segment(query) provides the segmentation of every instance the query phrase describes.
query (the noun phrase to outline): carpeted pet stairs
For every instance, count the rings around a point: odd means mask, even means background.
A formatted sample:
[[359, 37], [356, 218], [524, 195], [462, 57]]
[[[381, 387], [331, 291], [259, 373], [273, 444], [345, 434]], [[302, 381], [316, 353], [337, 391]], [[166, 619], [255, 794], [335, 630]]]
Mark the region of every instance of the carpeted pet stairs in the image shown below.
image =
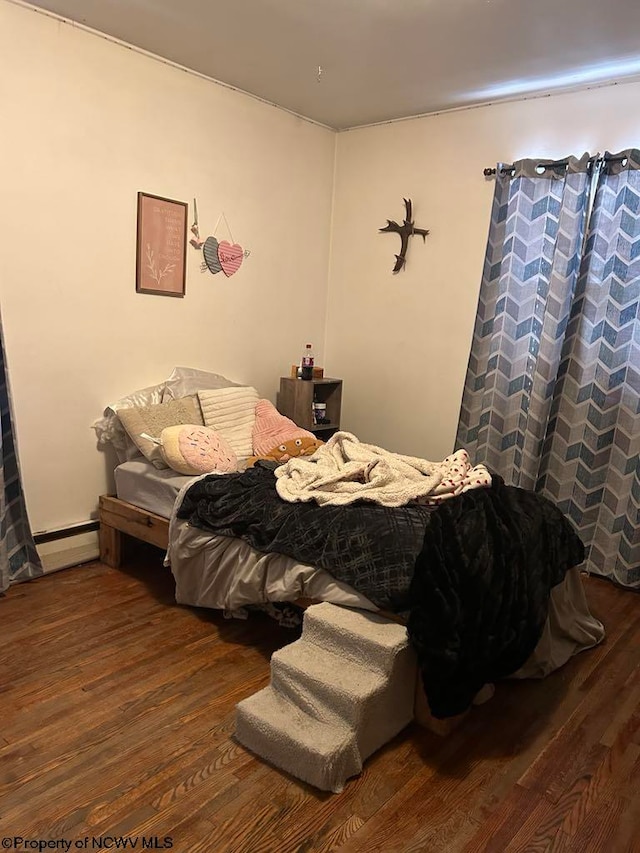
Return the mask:
[[402, 730], [413, 718], [416, 671], [415, 655], [408, 641], [406, 628], [372, 613], [347, 609], [323, 602], [308, 608], [304, 613], [302, 638], [273, 654], [271, 661], [271, 685], [237, 704], [236, 736], [240, 743], [275, 766], [320, 789], [339, 792], [348, 778], [360, 772], [364, 760]]

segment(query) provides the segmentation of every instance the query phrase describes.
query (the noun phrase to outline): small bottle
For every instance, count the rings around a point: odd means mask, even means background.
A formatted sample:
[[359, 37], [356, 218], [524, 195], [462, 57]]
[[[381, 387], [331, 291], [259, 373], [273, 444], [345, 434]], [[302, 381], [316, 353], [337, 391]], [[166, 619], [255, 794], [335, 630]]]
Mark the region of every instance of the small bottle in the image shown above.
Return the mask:
[[312, 346], [309, 342], [305, 348], [301, 363], [301, 378], [304, 380], [312, 380], [313, 376], [314, 356]]

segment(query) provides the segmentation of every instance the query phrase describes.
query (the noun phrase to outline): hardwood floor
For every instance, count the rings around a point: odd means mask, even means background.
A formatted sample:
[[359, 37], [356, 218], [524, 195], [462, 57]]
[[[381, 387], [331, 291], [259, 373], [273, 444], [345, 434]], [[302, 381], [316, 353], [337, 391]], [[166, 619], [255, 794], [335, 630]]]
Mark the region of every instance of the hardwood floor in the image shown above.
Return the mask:
[[584, 579], [592, 609], [608, 628], [607, 641], [541, 682], [502, 682], [493, 701], [473, 711], [458, 730], [443, 739], [412, 725], [376, 754], [339, 795], [321, 793], [267, 766], [233, 741], [235, 703], [268, 683], [270, 653], [297, 636], [260, 613], [247, 621], [225, 620], [221, 614], [176, 606], [171, 575], [161, 564], [161, 553], [150, 548], [139, 553], [134, 567], [119, 571], [95, 562], [12, 587], [0, 601], [2, 652], [0, 691], [0, 835], [4, 849], [38, 849], [37, 844], [14, 846], [14, 835], [29, 842], [69, 840], [71, 849], [123, 849], [125, 837], [138, 848], [211, 852], [360, 851], [456, 853], [460, 851], [561, 851], [619, 853], [640, 852], [640, 597], [600, 579]]

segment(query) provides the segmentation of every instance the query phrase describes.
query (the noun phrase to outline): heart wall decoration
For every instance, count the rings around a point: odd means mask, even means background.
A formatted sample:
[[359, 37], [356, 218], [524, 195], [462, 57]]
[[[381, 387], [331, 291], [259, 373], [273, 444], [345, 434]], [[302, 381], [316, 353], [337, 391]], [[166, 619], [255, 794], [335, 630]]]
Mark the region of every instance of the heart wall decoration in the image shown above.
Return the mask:
[[205, 241], [202, 247], [204, 262], [207, 269], [213, 274], [219, 273], [222, 269], [218, 256], [218, 251], [219, 245], [217, 239], [210, 235]]
[[239, 269], [244, 257], [243, 248], [238, 244], [231, 245], [228, 241], [223, 241], [219, 243], [217, 252], [220, 265], [223, 271], [227, 277], [231, 276]]
[[[200, 237], [196, 199], [194, 199], [194, 221], [190, 230], [194, 236], [189, 242], [195, 249], [203, 251], [203, 261], [201, 265], [201, 272], [209, 271], [213, 275], [223, 271], [226, 277], [230, 277], [239, 269], [244, 259], [250, 255], [250, 251], [235, 242], [224, 213], [220, 214], [213, 233], [204, 240]], [[215, 234], [222, 218], [224, 220], [232, 242], [226, 240], [218, 241]]]

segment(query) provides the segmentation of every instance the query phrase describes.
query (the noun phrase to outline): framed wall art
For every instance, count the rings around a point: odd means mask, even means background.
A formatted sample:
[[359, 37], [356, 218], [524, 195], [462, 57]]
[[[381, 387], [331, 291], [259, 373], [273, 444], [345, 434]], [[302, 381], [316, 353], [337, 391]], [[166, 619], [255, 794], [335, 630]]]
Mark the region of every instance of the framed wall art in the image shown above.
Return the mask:
[[186, 286], [186, 265], [187, 203], [139, 192], [138, 197], [137, 222], [136, 271], [136, 292], [177, 297], [184, 297]]

